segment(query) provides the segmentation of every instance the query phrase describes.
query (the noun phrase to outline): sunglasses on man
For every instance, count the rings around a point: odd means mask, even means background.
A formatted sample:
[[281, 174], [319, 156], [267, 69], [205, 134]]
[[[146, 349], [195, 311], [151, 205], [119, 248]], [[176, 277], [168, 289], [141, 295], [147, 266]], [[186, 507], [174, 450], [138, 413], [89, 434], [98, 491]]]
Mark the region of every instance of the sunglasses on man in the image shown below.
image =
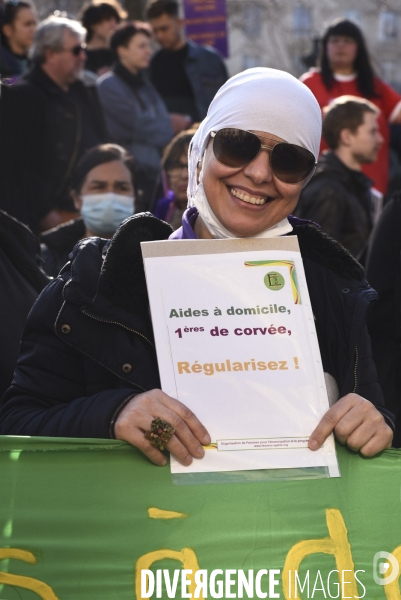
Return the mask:
[[62, 51], [66, 52], [70, 52], [76, 57], [77, 57], [81, 54], [80, 53], [86, 50], [86, 44], [84, 43], [80, 44], [68, 49], [63, 49]]
[[[240, 168], [244, 167], [253, 161], [262, 149], [270, 150], [270, 166], [275, 177], [284, 183], [295, 184], [301, 182], [311, 174], [317, 163], [313, 154], [303, 147], [285, 142], [278, 142], [267, 136], [260, 136], [248, 131], [235, 128], [225, 128], [211, 134], [213, 141], [213, 151], [216, 158], [222, 165], [232, 168]], [[266, 145], [261, 142], [266, 139], [272, 141], [273, 145]]]

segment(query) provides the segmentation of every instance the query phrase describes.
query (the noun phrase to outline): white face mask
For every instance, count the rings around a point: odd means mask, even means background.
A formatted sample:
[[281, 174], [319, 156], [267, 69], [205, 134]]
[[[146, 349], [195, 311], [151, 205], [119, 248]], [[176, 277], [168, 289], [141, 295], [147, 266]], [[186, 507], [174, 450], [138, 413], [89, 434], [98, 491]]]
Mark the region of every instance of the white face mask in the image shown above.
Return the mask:
[[82, 195], [82, 201], [81, 214], [86, 227], [93, 233], [97, 235], [112, 236], [123, 221], [134, 213], [134, 197], [113, 193], [102, 193], [98, 194]]

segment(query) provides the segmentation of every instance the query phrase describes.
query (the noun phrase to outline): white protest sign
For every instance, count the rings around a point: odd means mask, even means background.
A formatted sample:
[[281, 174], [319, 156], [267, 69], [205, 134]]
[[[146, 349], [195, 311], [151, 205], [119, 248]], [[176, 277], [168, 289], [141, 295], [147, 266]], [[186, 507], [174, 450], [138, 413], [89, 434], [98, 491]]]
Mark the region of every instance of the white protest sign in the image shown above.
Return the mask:
[[320, 450], [313, 452], [306, 447], [309, 436], [329, 407], [323, 371], [303, 265], [296, 236], [266, 240], [228, 240], [147, 242], [142, 245], [162, 389], [188, 406], [208, 429], [212, 439], [203, 459], [195, 460], [190, 467], [183, 467], [172, 458], [172, 473], [180, 473], [326, 466], [330, 476], [339, 476], [333, 437], [329, 438]]

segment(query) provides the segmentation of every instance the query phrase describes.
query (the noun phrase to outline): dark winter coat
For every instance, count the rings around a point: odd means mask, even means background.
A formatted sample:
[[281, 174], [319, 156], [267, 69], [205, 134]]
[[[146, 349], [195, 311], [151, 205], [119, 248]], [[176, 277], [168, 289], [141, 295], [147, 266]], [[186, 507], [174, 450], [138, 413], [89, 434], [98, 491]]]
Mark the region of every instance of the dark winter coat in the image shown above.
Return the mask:
[[372, 343], [373, 357], [377, 367], [379, 379], [386, 399], [386, 404], [398, 417], [397, 437], [396, 444], [401, 447], [401, 274], [401, 193], [398, 193], [385, 207], [377, 226], [374, 230], [368, 256], [366, 273], [369, 283], [375, 288], [379, 295], [379, 301], [374, 303], [369, 314], [368, 325]]
[[80, 156], [88, 149], [108, 140], [99, 103], [94, 88], [85, 87], [82, 82], [76, 81], [71, 85], [69, 91], [65, 92], [48, 77], [39, 65], [34, 65], [15, 85], [11, 86], [2, 100], [2, 145], [8, 149], [4, 154], [5, 167], [4, 174], [11, 194], [0, 200], [0, 207], [31, 227], [32, 231], [38, 231], [38, 221], [54, 208], [75, 210], [68, 192], [71, 174]]
[[172, 231], [171, 226], [150, 216], [139, 215], [127, 219], [110, 241], [93, 237], [82, 240], [74, 249], [70, 261], [57, 278], [48, 285], [31, 311], [23, 337], [20, 356], [12, 386], [5, 394], [0, 412], [0, 433], [5, 434], [105, 438], [112, 436], [112, 423], [121, 406], [134, 395], [160, 386], [141, 251], [139, 242], [167, 238]]
[[[170, 226], [147, 213], [126, 219], [110, 242], [95, 237], [82, 240], [73, 251], [71, 261], [44, 291], [31, 312], [23, 337], [20, 357], [12, 385], [4, 396], [0, 416], [0, 434], [86, 437], [109, 437], [113, 435], [113, 424], [120, 409], [134, 394], [160, 386], [141, 251], [139, 242], [166, 238], [173, 232]], [[383, 401], [370, 353], [370, 344], [364, 322], [367, 306], [375, 294], [363, 279], [361, 268], [341, 247], [309, 225], [295, 229], [300, 239], [322, 353], [324, 368], [337, 379], [341, 395], [354, 391], [371, 400], [391, 423], [391, 418], [382, 407]]]
[[43, 261], [43, 268], [47, 275], [56, 278], [62, 267], [68, 262], [68, 257], [71, 252], [78, 241], [85, 237], [86, 232], [86, 228], [82, 218], [64, 223], [52, 229], [47, 231], [40, 235], [42, 259]]
[[3, 43], [0, 43], [0, 78], [4, 80], [13, 81], [23, 74], [27, 70], [29, 62], [27, 56], [14, 54], [3, 39]]
[[0, 342], [0, 398], [11, 383], [13, 374], [18, 360], [20, 341], [28, 314], [37, 297], [50, 280], [40, 268], [40, 249], [38, 240], [27, 227], [6, 213], [0, 210]]
[[294, 214], [298, 217], [311, 220], [319, 224], [322, 230], [340, 243], [355, 257], [360, 260], [365, 250], [372, 227], [371, 188], [373, 182], [361, 172], [349, 169], [336, 156], [331, 150], [322, 155], [319, 159], [315, 174], [302, 192]]

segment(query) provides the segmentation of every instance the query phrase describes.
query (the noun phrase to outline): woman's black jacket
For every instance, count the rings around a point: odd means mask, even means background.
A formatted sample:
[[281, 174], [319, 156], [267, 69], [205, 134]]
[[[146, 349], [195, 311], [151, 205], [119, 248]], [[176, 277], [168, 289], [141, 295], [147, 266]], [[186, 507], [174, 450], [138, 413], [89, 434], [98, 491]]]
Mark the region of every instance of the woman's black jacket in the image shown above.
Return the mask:
[[[113, 437], [113, 424], [117, 414], [126, 401], [137, 393], [159, 387], [160, 383], [150, 317], [140, 242], [167, 238], [172, 231], [170, 226], [147, 213], [131, 217], [124, 222], [110, 241], [97, 238], [89, 238], [78, 243], [58, 278], [48, 285], [35, 304], [29, 316], [22, 342], [20, 357], [12, 385], [4, 396], [0, 413], [0, 434], [104, 438]], [[383, 397], [378, 384], [365, 322], [366, 309], [376, 294], [363, 279], [361, 267], [342, 247], [310, 224], [293, 228], [300, 242], [324, 368], [336, 378], [341, 396], [353, 391], [370, 400], [392, 426], [392, 414], [383, 409]]]
[[367, 277], [371, 285], [378, 291], [379, 301], [374, 303], [369, 313], [368, 326], [372, 342], [372, 349], [374, 360], [377, 366], [378, 377], [386, 399], [386, 405], [397, 415], [398, 431], [397, 446], [401, 445], [401, 286], [401, 192], [397, 192], [392, 199], [386, 205], [373, 234], [369, 250], [366, 271]]
[[0, 398], [11, 384], [19, 354], [20, 342], [28, 314], [39, 294], [50, 281], [41, 268], [40, 249], [37, 237], [30, 231], [28, 227], [0, 209], [0, 357]]

